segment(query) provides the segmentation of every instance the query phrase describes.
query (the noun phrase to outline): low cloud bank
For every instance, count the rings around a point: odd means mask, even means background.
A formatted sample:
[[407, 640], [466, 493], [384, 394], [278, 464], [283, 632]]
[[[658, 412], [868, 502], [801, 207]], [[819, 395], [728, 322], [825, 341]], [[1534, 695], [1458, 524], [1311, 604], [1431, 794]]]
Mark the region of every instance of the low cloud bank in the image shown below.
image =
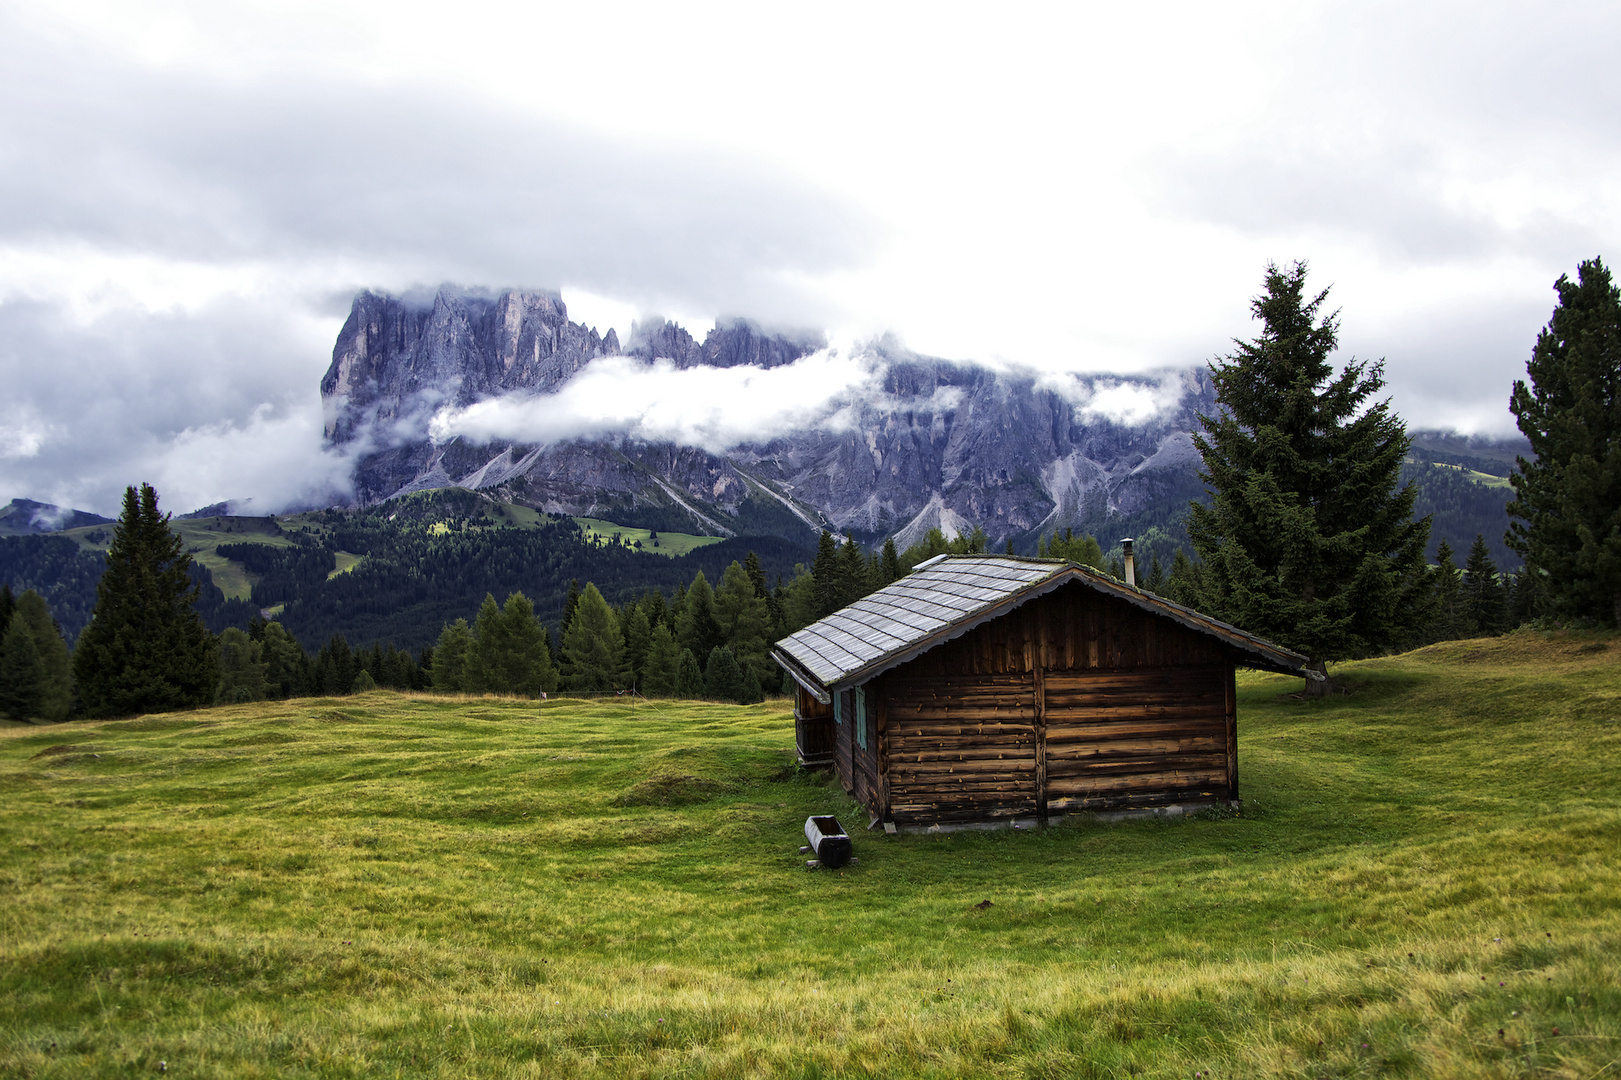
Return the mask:
[[1119, 425], [1135, 427], [1155, 422], [1172, 414], [1180, 405], [1187, 391], [1185, 372], [1172, 371], [1137, 377], [1124, 377], [1071, 373], [1044, 373], [1035, 380], [1038, 388], [1053, 391], [1075, 406], [1078, 418], [1082, 420], [1105, 420]]
[[357, 446], [337, 455], [323, 448], [317, 341], [331, 333], [327, 321], [302, 312], [272, 311], [232, 298], [187, 311], [149, 312], [122, 307], [85, 319], [66, 304], [15, 300], [0, 307], [0, 477], [0, 504], [17, 496], [112, 516], [118, 513], [124, 487], [145, 481], [155, 484], [165, 510], [183, 513], [215, 502], [252, 499], [255, 514], [346, 500]]
[[466, 407], [440, 410], [429, 424], [429, 436], [439, 443], [458, 436], [482, 443], [497, 439], [543, 445], [569, 439], [613, 435], [699, 447], [718, 454], [747, 443], [760, 443], [810, 427], [838, 428], [851, 422], [846, 405], [877, 392], [883, 367], [857, 350], [836, 347], [818, 351], [794, 363], [769, 369], [751, 366], [678, 368], [669, 360], [659, 359], [649, 363], [625, 355], [595, 360], [555, 393], [544, 395], [509, 395], [485, 400]]

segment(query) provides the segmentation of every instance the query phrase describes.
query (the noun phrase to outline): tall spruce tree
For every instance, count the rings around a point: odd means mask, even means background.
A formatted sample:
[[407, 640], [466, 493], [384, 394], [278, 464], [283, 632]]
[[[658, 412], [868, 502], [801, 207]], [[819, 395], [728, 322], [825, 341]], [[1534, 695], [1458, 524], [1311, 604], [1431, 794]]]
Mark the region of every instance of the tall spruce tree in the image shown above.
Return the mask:
[[1430, 519], [1412, 520], [1415, 486], [1400, 487], [1399, 468], [1410, 444], [1403, 424], [1384, 401], [1368, 404], [1383, 384], [1383, 363], [1349, 362], [1337, 377], [1329, 358], [1337, 346], [1338, 313], [1320, 314], [1328, 291], [1306, 298], [1306, 264], [1298, 262], [1286, 270], [1269, 263], [1263, 293], [1251, 303], [1263, 333], [1253, 341], [1235, 341], [1237, 352], [1210, 364], [1220, 407], [1215, 416], [1200, 416], [1203, 433], [1195, 437], [1211, 499], [1190, 506], [1189, 534], [1205, 568], [1201, 605], [1212, 614], [1307, 655], [1320, 680], [1307, 679], [1308, 694], [1326, 692], [1326, 662], [1376, 652], [1404, 639], [1424, 622], [1429, 582], [1424, 559]]
[[1463, 600], [1466, 616], [1483, 635], [1499, 635], [1505, 630], [1506, 608], [1504, 593], [1497, 568], [1491, 557], [1483, 535], [1477, 534], [1466, 561], [1463, 578]]
[[899, 556], [893, 536], [886, 538], [881, 552], [880, 565], [881, 585], [886, 585], [899, 579], [902, 575]]
[[1538, 580], [1556, 612], [1567, 617], [1587, 617], [1621, 627], [1621, 295], [1600, 258], [1580, 263], [1576, 283], [1563, 274], [1554, 285], [1559, 299], [1548, 326], [1538, 335], [1527, 370], [1530, 382], [1516, 381], [1509, 406], [1535, 454], [1534, 462], [1521, 458], [1511, 480], [1515, 493], [1506, 543], [1525, 558], [1527, 573]]
[[263, 657], [267, 667], [266, 674], [267, 694], [277, 698], [290, 698], [307, 693], [308, 658], [300, 644], [279, 622], [270, 621], [265, 624], [262, 631], [262, 643]]
[[838, 544], [829, 530], [823, 530], [819, 539], [817, 553], [810, 568], [811, 604], [807, 621], [813, 622], [829, 614], [840, 606], [840, 570]]
[[1454, 553], [1449, 543], [1444, 538], [1438, 544], [1435, 564], [1430, 571], [1432, 601], [1429, 606], [1432, 616], [1428, 627], [1423, 630], [1418, 640], [1427, 643], [1464, 639], [1474, 635], [1476, 627], [1469, 617], [1459, 573], [1453, 558]]
[[199, 591], [187, 573], [191, 562], [180, 537], [168, 529], [169, 515], [158, 512], [158, 495], [148, 483], [126, 489], [121, 516], [114, 528], [91, 622], [81, 634], [74, 655], [74, 670], [86, 711], [93, 716], [114, 716], [194, 707], [211, 701], [216, 685], [215, 641], [195, 609]]
[[621, 628], [624, 639], [626, 664], [632, 684], [639, 686], [645, 682], [648, 657], [652, 646], [652, 631], [644, 606], [638, 603], [631, 605], [621, 619]]

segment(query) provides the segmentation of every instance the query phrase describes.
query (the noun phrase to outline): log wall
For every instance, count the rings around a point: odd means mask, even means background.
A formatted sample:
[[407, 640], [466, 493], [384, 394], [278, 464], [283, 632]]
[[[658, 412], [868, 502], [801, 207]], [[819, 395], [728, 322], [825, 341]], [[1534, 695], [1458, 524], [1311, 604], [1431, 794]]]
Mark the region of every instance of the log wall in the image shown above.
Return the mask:
[[839, 770], [847, 789], [872, 810], [904, 825], [963, 822], [1237, 797], [1236, 736], [1231, 659], [1216, 640], [1167, 619], [1072, 583], [942, 645], [868, 683], [869, 718], [874, 730], [863, 755], [847, 722], [840, 733]]

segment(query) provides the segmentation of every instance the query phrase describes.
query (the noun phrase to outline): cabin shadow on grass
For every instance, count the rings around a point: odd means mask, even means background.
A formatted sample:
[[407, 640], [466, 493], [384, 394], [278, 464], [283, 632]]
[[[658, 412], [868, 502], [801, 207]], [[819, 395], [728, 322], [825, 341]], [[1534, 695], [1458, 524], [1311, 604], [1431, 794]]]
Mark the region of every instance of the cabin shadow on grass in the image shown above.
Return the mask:
[[[116, 723], [0, 729], [0, 901], [0, 1076], [75, 1077], [158, 1073], [198, 1077], [751, 1077], [1602, 1076], [1621, 1055], [1621, 733], [1616, 639], [1518, 635], [1344, 666], [1359, 693], [1309, 704], [1284, 698], [1290, 679], [1241, 679], [1240, 815], [935, 836], [871, 834], [839, 786], [783, 768], [795, 736], [787, 707], [661, 703], [632, 717], [608, 705], [477, 702], [475, 707], [379, 692], [343, 701], [278, 702]], [[853, 826], [859, 865], [809, 874], [798, 851], [806, 816], [828, 813]], [[614, 805], [635, 790], [663, 803]]]

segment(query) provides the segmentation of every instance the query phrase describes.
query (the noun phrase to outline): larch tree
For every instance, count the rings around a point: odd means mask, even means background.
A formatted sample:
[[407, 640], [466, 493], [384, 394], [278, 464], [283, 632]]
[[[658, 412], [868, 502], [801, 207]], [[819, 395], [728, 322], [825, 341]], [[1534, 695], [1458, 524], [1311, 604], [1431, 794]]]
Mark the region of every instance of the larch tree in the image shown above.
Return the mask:
[[563, 639], [563, 680], [566, 689], [585, 691], [609, 691], [623, 688], [628, 674], [625, 667], [623, 638], [614, 613], [594, 584], [588, 583], [582, 592], [573, 618]]
[[1200, 416], [1203, 433], [1195, 436], [1211, 501], [1190, 505], [1189, 534], [1204, 566], [1201, 606], [1213, 615], [1306, 655], [1317, 678], [1307, 678], [1307, 694], [1327, 692], [1326, 662], [1377, 652], [1407, 638], [1428, 619], [1429, 581], [1424, 557], [1430, 519], [1413, 520], [1416, 487], [1400, 485], [1400, 468], [1410, 443], [1404, 424], [1385, 401], [1369, 401], [1383, 388], [1383, 363], [1349, 361], [1337, 375], [1329, 357], [1337, 348], [1338, 315], [1322, 311], [1328, 290], [1307, 298], [1305, 263], [1285, 269], [1268, 264], [1263, 292], [1251, 305], [1263, 328], [1260, 336], [1210, 364], [1219, 406], [1215, 416]]
[[487, 593], [474, 624], [461, 676], [462, 689], [472, 692], [511, 694], [532, 697], [557, 689], [557, 675], [552, 664], [545, 631], [535, 616], [532, 602], [520, 591], [509, 594], [504, 604], [498, 608], [492, 595]]
[[742, 668], [753, 673], [757, 681], [762, 681], [776, 667], [768, 656], [770, 625], [770, 615], [764, 596], [757, 594], [751, 577], [741, 564], [734, 561], [726, 569], [715, 595], [714, 609], [722, 640]]
[[1526, 573], [1535, 579], [1558, 615], [1584, 617], [1621, 627], [1621, 297], [1601, 259], [1581, 262], [1575, 283], [1563, 274], [1554, 285], [1559, 299], [1549, 323], [1539, 334], [1527, 366], [1528, 381], [1516, 381], [1509, 405], [1520, 429], [1530, 442], [1534, 460], [1519, 459], [1511, 481], [1516, 496], [1507, 508], [1512, 519], [1506, 543], [1525, 558]]
[[121, 516], [115, 524], [91, 622], [81, 634], [74, 655], [74, 671], [86, 711], [93, 716], [115, 716], [189, 708], [211, 702], [217, 684], [216, 643], [194, 608], [199, 592], [187, 573], [191, 562], [180, 537], [168, 529], [169, 515], [158, 512], [158, 495], [148, 483], [126, 489]]

